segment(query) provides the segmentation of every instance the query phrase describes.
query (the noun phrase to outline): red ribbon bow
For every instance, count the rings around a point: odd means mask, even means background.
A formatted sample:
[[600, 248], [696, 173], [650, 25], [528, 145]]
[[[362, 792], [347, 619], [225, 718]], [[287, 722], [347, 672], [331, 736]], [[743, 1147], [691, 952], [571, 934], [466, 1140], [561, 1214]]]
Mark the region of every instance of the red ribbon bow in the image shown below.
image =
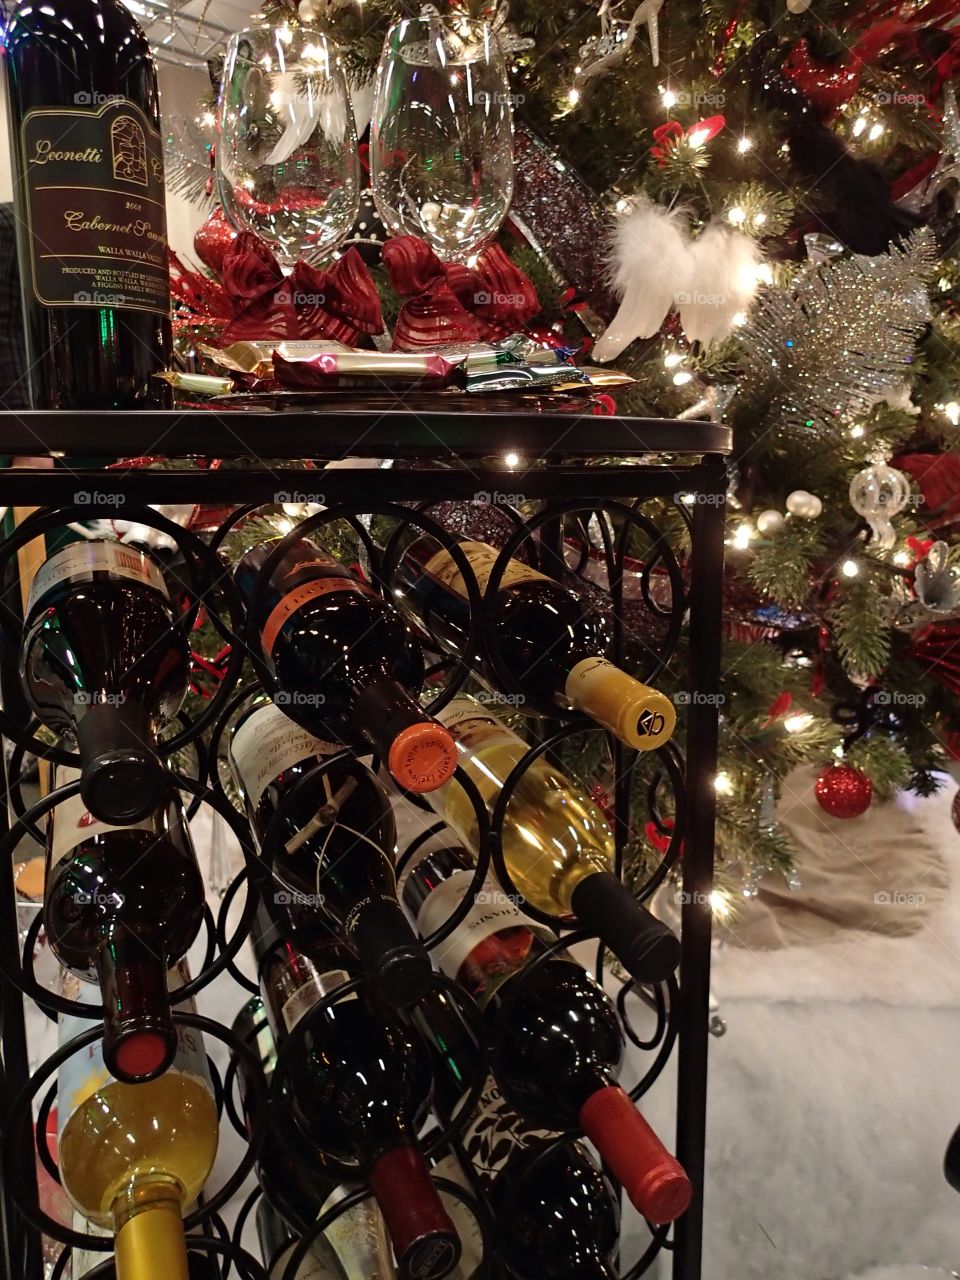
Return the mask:
[[395, 328], [394, 347], [399, 350], [415, 351], [445, 344], [484, 340], [518, 331], [540, 310], [540, 304], [533, 284], [498, 244], [490, 244], [480, 252], [474, 267], [459, 263], [443, 264], [426, 241], [410, 234], [388, 240], [383, 249], [383, 262], [395, 291], [408, 299], [401, 309]]
[[726, 119], [721, 113], [698, 121], [686, 131], [678, 120], [670, 120], [653, 129], [654, 144], [651, 148], [651, 153], [660, 167], [664, 167], [670, 154], [683, 140], [695, 147], [700, 147], [717, 135], [725, 127]]

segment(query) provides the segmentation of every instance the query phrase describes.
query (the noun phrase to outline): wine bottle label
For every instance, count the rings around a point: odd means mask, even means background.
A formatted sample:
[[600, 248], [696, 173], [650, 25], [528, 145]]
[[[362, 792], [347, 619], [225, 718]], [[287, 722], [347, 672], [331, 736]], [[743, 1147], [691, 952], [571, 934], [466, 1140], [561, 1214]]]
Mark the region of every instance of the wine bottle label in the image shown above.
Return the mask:
[[109, 95], [103, 106], [85, 105], [29, 111], [21, 126], [21, 179], [25, 189], [31, 283], [35, 297], [47, 306], [78, 306], [145, 311], [167, 316], [170, 309], [161, 133], [138, 106], [119, 95]]
[[281, 598], [269, 615], [261, 633], [261, 643], [265, 656], [270, 657], [278, 635], [288, 619], [307, 603], [330, 592], [347, 591], [370, 595], [376, 595], [368, 585], [352, 577], [342, 576], [333, 576], [311, 579], [295, 587]]
[[[295, 1271], [295, 1280], [343, 1280], [343, 1271], [335, 1260], [328, 1262], [321, 1259], [315, 1250], [310, 1249]], [[277, 1255], [270, 1270], [270, 1280], [286, 1280], [288, 1273], [287, 1268], [298, 1243], [294, 1240]]]
[[[465, 541], [458, 545], [469, 563], [481, 593], [485, 592], [494, 566], [500, 554], [496, 549], [483, 542]], [[467, 599], [467, 592], [462, 575], [449, 551], [441, 549], [425, 563], [424, 570], [447, 588], [463, 598]], [[528, 581], [548, 580], [545, 575], [518, 561], [509, 559], [500, 581], [501, 588]]]
[[[450, 1280], [470, 1280], [480, 1265], [483, 1257], [483, 1237], [478, 1220], [467, 1203], [438, 1187], [440, 1199], [459, 1236], [462, 1247], [461, 1257], [456, 1267], [450, 1274]], [[446, 1179], [463, 1188], [472, 1196], [475, 1194], [456, 1156], [449, 1154], [432, 1167], [430, 1176]]]
[[[116, 1082], [104, 1063], [101, 1038], [70, 1056], [61, 1064], [58, 1074], [58, 1141], [69, 1120], [91, 1095]], [[177, 1023], [177, 1053], [168, 1070], [200, 1081], [213, 1097], [214, 1092], [202, 1036], [198, 1030]], [[100, 992], [94, 984], [82, 982], [71, 972], [62, 971], [60, 995], [81, 1004], [96, 1004], [100, 1002]], [[70, 1040], [97, 1025], [93, 1020], [70, 1014], [59, 1014], [58, 1044], [61, 1048]], [[171, 996], [191, 979], [185, 960], [167, 971], [167, 986]], [[179, 1011], [196, 1013], [196, 1005], [192, 998], [177, 1005]], [[123, 1085], [124, 1088], [139, 1088], [139, 1085]]]
[[[93, 817], [79, 793], [54, 806], [47, 819], [51, 827], [49, 862], [48, 870], [55, 866], [80, 844], [110, 831], [129, 830], [140, 830], [151, 832], [155, 830], [153, 818], [148, 817], [135, 823], [117, 826], [105, 823]], [[80, 771], [70, 766], [58, 765], [55, 770], [54, 780], [57, 788], [80, 779]]]
[[504, 723], [474, 699], [467, 696], [453, 698], [444, 708], [432, 713], [435, 719], [446, 727], [459, 744], [469, 750], [476, 749], [482, 743], [486, 748], [495, 740], [520, 744], [526, 750], [528, 745]]
[[65, 582], [78, 583], [93, 582], [97, 574], [106, 574], [110, 577], [127, 579], [154, 588], [169, 600], [169, 594], [162, 573], [156, 564], [142, 552], [113, 541], [82, 541], [67, 545], [47, 560], [34, 576], [28, 596], [27, 615], [55, 587]]
[[[434, 959], [446, 976], [456, 980], [464, 962], [483, 940], [503, 930], [528, 925], [528, 921], [494, 881], [486, 880], [477, 899], [463, 921], [433, 952]], [[439, 883], [424, 901], [417, 915], [416, 926], [421, 935], [428, 936], [448, 919], [469, 889], [474, 873], [465, 869], [456, 872]]]
[[[322, 1239], [324, 1245], [332, 1251], [338, 1265], [336, 1275], [345, 1280], [393, 1280], [396, 1274], [392, 1262], [392, 1250], [383, 1216], [375, 1199], [369, 1199], [354, 1206], [335, 1218], [325, 1230]], [[341, 1186], [334, 1189], [323, 1203], [318, 1216], [322, 1216], [339, 1203], [350, 1193], [352, 1188]]]
[[537, 1128], [524, 1121], [505, 1101], [494, 1079], [491, 1075], [486, 1081], [475, 1114], [462, 1134], [462, 1144], [476, 1173], [486, 1185], [490, 1184], [515, 1151], [555, 1137], [554, 1133]]
[[[314, 973], [286, 999], [282, 1007], [282, 1017], [288, 1032], [293, 1030], [302, 1017], [306, 1015], [320, 1000], [350, 980], [350, 974], [342, 968], [321, 973]], [[352, 993], [348, 999], [356, 997], [356, 993]]]
[[288, 768], [312, 757], [328, 757], [342, 751], [343, 745], [318, 739], [294, 723], [279, 707], [271, 703], [256, 710], [243, 721], [232, 738], [229, 749], [231, 760], [252, 808], [256, 808], [267, 786]]

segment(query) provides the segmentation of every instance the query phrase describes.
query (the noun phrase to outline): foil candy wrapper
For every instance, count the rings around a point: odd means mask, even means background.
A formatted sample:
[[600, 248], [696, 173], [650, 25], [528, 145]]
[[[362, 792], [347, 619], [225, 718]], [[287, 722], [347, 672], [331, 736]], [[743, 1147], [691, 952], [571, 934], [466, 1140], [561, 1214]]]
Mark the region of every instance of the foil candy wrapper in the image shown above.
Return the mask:
[[574, 388], [580, 385], [589, 385], [589, 380], [577, 367], [559, 364], [547, 365], [533, 365], [520, 364], [466, 373], [465, 390], [472, 394], [478, 394], [516, 390], [526, 391], [540, 389], [554, 389], [561, 385]]
[[177, 390], [189, 394], [216, 396], [228, 394], [236, 388], [232, 378], [224, 378], [210, 375], [186, 373], [175, 371], [164, 371], [153, 374], [155, 377], [168, 383]]
[[332, 386], [390, 386], [429, 383], [443, 385], [449, 383], [463, 364], [463, 357], [426, 352], [412, 353], [344, 350], [315, 351], [311, 354], [297, 354], [290, 351], [290, 347], [310, 344], [279, 344], [273, 354], [273, 376], [281, 386], [297, 390], [320, 390]]

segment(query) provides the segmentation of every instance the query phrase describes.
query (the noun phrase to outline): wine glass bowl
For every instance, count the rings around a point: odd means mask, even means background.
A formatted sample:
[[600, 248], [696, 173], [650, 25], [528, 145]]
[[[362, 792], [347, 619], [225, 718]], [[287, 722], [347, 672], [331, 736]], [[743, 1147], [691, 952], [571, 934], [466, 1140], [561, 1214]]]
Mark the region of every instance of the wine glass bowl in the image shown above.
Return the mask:
[[303, 27], [278, 26], [241, 32], [230, 39], [225, 62], [218, 113], [217, 175], [219, 195], [228, 218], [238, 231], [253, 231], [268, 244], [282, 264], [290, 265], [301, 257], [314, 262], [329, 256], [347, 236], [357, 216], [360, 199], [360, 171], [355, 122], [338, 49], [320, 32]]
[[416, 235], [426, 240], [443, 259], [466, 260], [497, 232], [510, 204], [514, 182], [512, 109], [505, 61], [495, 33], [486, 23], [462, 17], [440, 18], [436, 13], [399, 21], [388, 32], [378, 71], [371, 134], [371, 177], [375, 204], [389, 231]]

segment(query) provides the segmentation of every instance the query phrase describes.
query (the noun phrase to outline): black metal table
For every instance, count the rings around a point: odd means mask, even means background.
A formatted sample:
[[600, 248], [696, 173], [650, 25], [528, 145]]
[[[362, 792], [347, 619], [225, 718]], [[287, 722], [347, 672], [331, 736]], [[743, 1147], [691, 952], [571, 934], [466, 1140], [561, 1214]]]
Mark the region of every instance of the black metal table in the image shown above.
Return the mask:
[[[0, 454], [57, 457], [55, 469], [16, 468], [0, 471], [0, 505], [41, 508], [33, 524], [92, 518], [139, 518], [145, 504], [196, 503], [232, 507], [288, 500], [311, 501], [361, 514], [384, 504], [429, 504], [450, 500], [497, 503], [518, 494], [541, 503], [540, 538], [551, 520], [562, 536], [565, 520], [597, 514], [608, 505], [642, 514], [644, 500], [669, 498], [685, 520], [690, 542], [681, 589], [670, 602], [672, 645], [682, 621], [690, 630], [685, 752], [682, 824], [683, 836], [682, 958], [675, 1026], [678, 1042], [677, 1155], [694, 1184], [694, 1202], [661, 1246], [674, 1248], [673, 1280], [699, 1280], [701, 1273], [708, 1041], [712, 887], [724, 528], [725, 465], [731, 431], [714, 423], [531, 412], [484, 412], [471, 404], [462, 410], [412, 411], [403, 408], [264, 411], [214, 408], [142, 413], [36, 411], [0, 414]], [[6, 981], [2, 985], [3, 1094], [0, 1139], [15, 1138], [24, 1181], [11, 1186], [9, 1157], [3, 1197], [0, 1280], [40, 1280], [39, 1233], [26, 1219], [34, 1215], [33, 1136], [14, 1113], [29, 1079], [12, 865], [0, 874], [0, 961]], [[0, 678], [5, 706], [15, 705], [17, 677], [9, 635], [0, 652]], [[319, 471], [313, 461], [349, 459], [402, 459], [395, 467], [341, 466]], [[107, 466], [110, 460], [160, 456], [195, 461], [156, 469], [135, 465]], [[670, 657], [667, 652], [651, 663], [655, 672]], [[56, 518], [43, 515], [51, 508], [66, 508]], [[679, 836], [668, 856], [677, 857]]]

